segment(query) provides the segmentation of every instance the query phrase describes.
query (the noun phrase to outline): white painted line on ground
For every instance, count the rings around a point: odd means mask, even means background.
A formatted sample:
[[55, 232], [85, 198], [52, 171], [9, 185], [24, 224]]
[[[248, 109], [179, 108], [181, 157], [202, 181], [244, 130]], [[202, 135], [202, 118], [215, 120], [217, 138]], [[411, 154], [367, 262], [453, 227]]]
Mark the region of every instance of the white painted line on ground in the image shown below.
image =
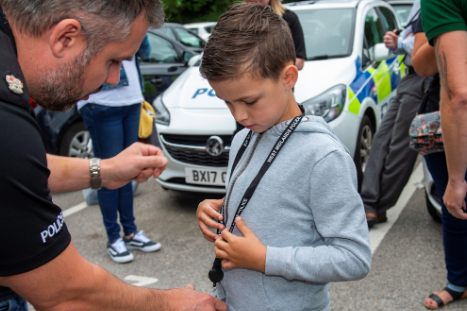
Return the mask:
[[126, 280], [129, 284], [130, 283], [135, 286], [141, 286], [139, 287], [145, 286], [158, 282], [158, 280], [157, 278], [153, 278], [140, 276], [133, 275], [129, 275], [124, 278], [125, 282]]
[[64, 218], [78, 212], [84, 209], [89, 206], [85, 203], [87, 202], [83, 202], [77, 205], [67, 209], [63, 211]]
[[387, 211], [388, 222], [374, 226], [370, 231], [370, 242], [371, 246], [372, 254], [374, 254], [376, 250], [386, 235], [397, 220], [400, 214], [407, 204], [410, 199], [417, 188], [417, 184], [423, 179], [423, 169], [421, 162], [413, 172], [407, 184], [403, 190], [395, 206]]

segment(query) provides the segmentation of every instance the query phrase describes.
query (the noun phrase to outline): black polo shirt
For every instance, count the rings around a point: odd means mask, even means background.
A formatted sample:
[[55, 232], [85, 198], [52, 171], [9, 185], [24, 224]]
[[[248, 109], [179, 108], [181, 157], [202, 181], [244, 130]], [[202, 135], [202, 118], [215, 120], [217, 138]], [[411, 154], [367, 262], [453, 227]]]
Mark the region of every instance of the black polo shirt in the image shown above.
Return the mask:
[[[23, 74], [17, 59], [14, 39], [3, 13], [0, 7], [0, 190], [0, 277], [16, 275], [35, 269], [53, 260], [67, 248], [71, 241], [71, 237], [64, 222], [62, 210], [52, 202], [48, 185], [48, 178], [50, 173], [47, 167], [46, 151], [42, 142], [39, 126], [36, 121], [35, 114], [29, 103], [29, 95]], [[0, 286], [0, 302], [13, 298], [17, 295], [8, 288]]]
[[303, 32], [298, 16], [293, 12], [287, 9], [283, 15], [283, 19], [287, 22], [291, 31], [296, 53], [296, 57], [299, 58], [306, 59], [306, 53], [304, 36]]

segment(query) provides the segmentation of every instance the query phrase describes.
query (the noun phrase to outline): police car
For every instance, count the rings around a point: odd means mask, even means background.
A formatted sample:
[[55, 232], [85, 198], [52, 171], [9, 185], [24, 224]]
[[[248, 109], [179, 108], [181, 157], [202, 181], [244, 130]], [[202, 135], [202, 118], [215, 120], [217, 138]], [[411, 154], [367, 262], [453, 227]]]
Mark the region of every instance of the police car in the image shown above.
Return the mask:
[[[353, 155], [360, 181], [364, 173], [371, 147], [373, 136], [381, 121], [390, 101], [395, 95], [396, 87], [405, 74], [401, 56], [391, 55], [382, 42], [386, 31], [401, 28], [394, 11], [385, 1], [372, 0], [308, 1], [288, 4], [287, 8], [294, 11], [299, 17], [304, 33], [307, 55], [304, 68], [300, 73], [295, 89], [296, 102], [303, 104], [307, 114], [322, 116]], [[199, 72], [199, 55], [190, 61], [192, 66], [175, 81], [168, 90], [154, 100], [153, 104], [157, 112], [157, 127], [163, 151], [169, 160], [168, 167], [157, 181], [166, 189], [215, 193], [225, 193], [225, 179], [229, 150], [236, 124], [225, 103], [216, 97], [215, 92]]]

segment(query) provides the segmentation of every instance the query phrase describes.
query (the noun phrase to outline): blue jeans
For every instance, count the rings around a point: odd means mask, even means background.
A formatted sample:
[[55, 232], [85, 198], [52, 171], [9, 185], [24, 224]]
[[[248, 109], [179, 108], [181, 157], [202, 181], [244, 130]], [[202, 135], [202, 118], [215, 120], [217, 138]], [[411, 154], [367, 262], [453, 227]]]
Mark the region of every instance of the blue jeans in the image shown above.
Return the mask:
[[0, 302], [0, 311], [26, 311], [28, 310], [27, 301], [22, 298], [18, 296], [18, 297], [11, 299], [6, 301]]
[[[104, 159], [113, 157], [132, 144], [138, 141], [138, 135], [141, 104], [119, 107], [109, 107], [90, 103], [82, 107], [80, 111], [85, 125], [89, 131], [92, 139], [94, 152], [95, 156]], [[120, 237], [120, 225], [117, 223], [118, 213], [120, 217], [120, 222], [123, 228], [125, 236], [136, 232], [135, 218], [133, 212], [133, 192], [131, 182], [121, 188], [113, 190], [103, 188], [98, 191], [98, 199], [108, 237], [109, 242], [112, 243]]]
[[[441, 200], [442, 210], [443, 241], [445, 254], [445, 260], [447, 271], [447, 278], [449, 283], [463, 288], [467, 288], [467, 220], [462, 220], [454, 217], [448, 212], [442, 200], [448, 183], [448, 173], [445, 155], [444, 153], [434, 153], [424, 157], [428, 168], [432, 176], [438, 193]], [[466, 178], [467, 181], [467, 173]]]

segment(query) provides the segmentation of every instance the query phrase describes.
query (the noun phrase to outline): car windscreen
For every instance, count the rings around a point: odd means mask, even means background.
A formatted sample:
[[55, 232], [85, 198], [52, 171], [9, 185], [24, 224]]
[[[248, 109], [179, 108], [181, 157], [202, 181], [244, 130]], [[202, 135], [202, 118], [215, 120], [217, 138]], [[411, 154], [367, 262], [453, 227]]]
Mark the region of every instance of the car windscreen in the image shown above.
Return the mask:
[[300, 10], [295, 12], [299, 18], [304, 34], [307, 58], [307, 60], [315, 60], [333, 58], [345, 57], [350, 55], [352, 51], [354, 32], [354, 23], [355, 10], [351, 8], [343, 8], [341, 9], [324, 9]]

